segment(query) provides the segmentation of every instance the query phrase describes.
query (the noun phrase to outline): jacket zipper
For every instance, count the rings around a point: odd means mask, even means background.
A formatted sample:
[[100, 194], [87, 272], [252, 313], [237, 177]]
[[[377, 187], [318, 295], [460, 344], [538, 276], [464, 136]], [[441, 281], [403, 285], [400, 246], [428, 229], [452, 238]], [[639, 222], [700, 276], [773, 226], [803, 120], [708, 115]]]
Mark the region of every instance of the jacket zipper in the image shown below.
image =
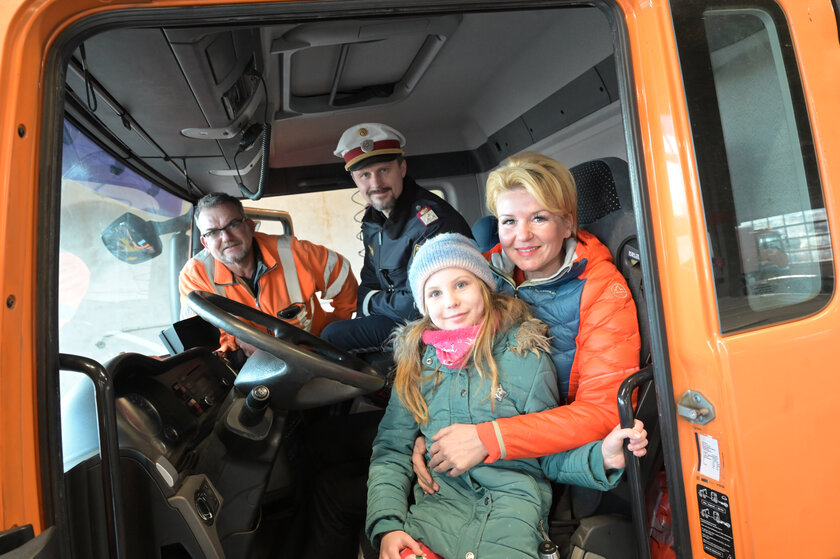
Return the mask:
[[513, 293], [514, 298], [519, 298], [518, 294], [519, 286], [515, 285], [515, 283], [512, 278], [502, 271], [496, 268], [491, 266], [491, 270], [496, 271], [498, 275], [514, 289], [514, 295]]

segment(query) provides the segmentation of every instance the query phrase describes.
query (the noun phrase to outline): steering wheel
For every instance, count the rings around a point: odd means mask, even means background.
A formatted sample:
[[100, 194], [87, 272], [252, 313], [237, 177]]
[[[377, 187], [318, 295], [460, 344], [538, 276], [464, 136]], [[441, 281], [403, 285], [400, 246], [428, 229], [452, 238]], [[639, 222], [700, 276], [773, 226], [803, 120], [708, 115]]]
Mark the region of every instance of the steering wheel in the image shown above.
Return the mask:
[[[273, 316], [243, 304], [209, 292], [193, 291], [188, 296], [188, 304], [204, 320], [241, 340], [262, 350], [254, 353], [240, 370], [234, 386], [245, 394], [258, 385], [266, 385], [271, 393], [271, 406], [280, 409], [303, 409], [331, 404], [375, 391], [384, 386], [384, 379], [369, 365], [359, 358], [336, 347], [314, 335]], [[245, 320], [265, 327], [271, 334], [256, 327]]]

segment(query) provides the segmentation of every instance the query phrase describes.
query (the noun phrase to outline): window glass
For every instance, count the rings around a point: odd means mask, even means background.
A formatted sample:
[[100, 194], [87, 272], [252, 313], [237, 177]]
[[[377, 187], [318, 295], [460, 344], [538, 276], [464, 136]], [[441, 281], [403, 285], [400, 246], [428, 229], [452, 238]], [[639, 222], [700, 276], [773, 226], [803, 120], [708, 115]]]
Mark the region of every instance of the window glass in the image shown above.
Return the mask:
[[815, 312], [825, 304], [833, 289], [834, 275], [826, 215], [802, 91], [786, 25], [774, 4], [753, 8], [728, 9], [708, 7], [708, 3], [688, 2], [675, 6], [674, 13], [702, 191], [722, 332], [732, 332], [787, 320]]
[[446, 191], [440, 188], [426, 187], [429, 191], [436, 195], [445, 200], [447, 200], [447, 198]]
[[[367, 204], [355, 188], [263, 198], [256, 202], [248, 202], [248, 206], [261, 209], [281, 210], [289, 213], [294, 225], [294, 236], [322, 245], [346, 257], [358, 280], [363, 263], [364, 252], [361, 237], [361, 220]], [[264, 224], [260, 229], [268, 232], [274, 232], [263, 228]]]
[[[167, 354], [157, 335], [170, 324], [174, 315], [171, 296], [177, 294], [177, 274], [186, 258], [190, 204], [168, 193], [134, 172], [80, 133], [71, 123], [64, 126], [59, 267], [59, 347], [61, 352], [81, 355], [104, 363], [121, 352], [136, 352], [153, 355]], [[175, 262], [171, 261], [173, 250], [177, 251]]]
[[[136, 352], [151, 355], [168, 354], [157, 336], [177, 314], [177, 275], [188, 249], [191, 205], [159, 188], [134, 172], [87, 138], [67, 121], [63, 131], [63, 146], [59, 264], [59, 351], [84, 356], [104, 364], [121, 352]], [[65, 471], [99, 452], [97, 414], [93, 383], [82, 373], [61, 370], [60, 377], [63, 458]]]

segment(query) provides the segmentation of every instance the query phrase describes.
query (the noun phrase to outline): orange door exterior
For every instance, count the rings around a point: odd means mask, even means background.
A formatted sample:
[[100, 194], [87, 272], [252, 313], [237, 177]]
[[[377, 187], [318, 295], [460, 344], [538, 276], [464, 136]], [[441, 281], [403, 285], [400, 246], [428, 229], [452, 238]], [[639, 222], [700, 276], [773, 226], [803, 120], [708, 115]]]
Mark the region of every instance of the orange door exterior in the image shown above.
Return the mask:
[[[655, 249], [656, 271], [660, 289], [667, 372], [658, 362], [657, 381], [667, 374], [673, 386], [666, 406], [660, 406], [660, 414], [675, 414], [675, 403], [688, 389], [701, 393], [714, 407], [715, 419], [701, 426], [676, 415], [686, 517], [692, 546], [681, 550], [692, 557], [727, 557], [704, 548], [701, 511], [715, 512], [697, 493], [707, 486], [704, 498], [728, 497], [734, 557], [837, 557], [840, 552], [840, 536], [833, 504], [840, 498], [840, 479], [830, 473], [840, 458], [840, 447], [834, 443], [834, 412], [840, 387], [836, 364], [836, 341], [840, 332], [840, 307], [835, 296], [816, 314], [726, 335], [721, 333], [713, 271], [691, 130], [669, 2], [622, 2], [631, 48], [645, 181], [650, 203], [651, 235]], [[778, 0], [790, 32], [806, 101], [833, 247], [838, 247], [840, 163], [840, 103], [836, 102], [840, 79], [840, 47], [836, 14], [830, 1]], [[716, 442], [720, 469], [717, 481], [701, 470], [702, 442]]]

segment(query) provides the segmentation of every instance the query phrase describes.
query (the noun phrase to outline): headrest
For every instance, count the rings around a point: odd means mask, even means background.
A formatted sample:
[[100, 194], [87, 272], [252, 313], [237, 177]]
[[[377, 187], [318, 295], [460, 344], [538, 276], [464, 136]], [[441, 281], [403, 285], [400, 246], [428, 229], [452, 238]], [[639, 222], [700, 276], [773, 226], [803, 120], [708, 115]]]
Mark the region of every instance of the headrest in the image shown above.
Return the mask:
[[583, 163], [569, 169], [575, 178], [578, 195], [578, 217], [580, 226], [592, 233], [605, 245], [609, 248], [615, 263], [627, 278], [628, 267], [638, 262], [638, 246], [629, 177], [629, 172], [626, 162], [618, 158], [602, 158]]
[[630, 193], [629, 174], [627, 163], [620, 158], [603, 158], [585, 162], [569, 169], [575, 179], [578, 197], [578, 221], [581, 226], [586, 226], [617, 210], [633, 211], [632, 197]]

